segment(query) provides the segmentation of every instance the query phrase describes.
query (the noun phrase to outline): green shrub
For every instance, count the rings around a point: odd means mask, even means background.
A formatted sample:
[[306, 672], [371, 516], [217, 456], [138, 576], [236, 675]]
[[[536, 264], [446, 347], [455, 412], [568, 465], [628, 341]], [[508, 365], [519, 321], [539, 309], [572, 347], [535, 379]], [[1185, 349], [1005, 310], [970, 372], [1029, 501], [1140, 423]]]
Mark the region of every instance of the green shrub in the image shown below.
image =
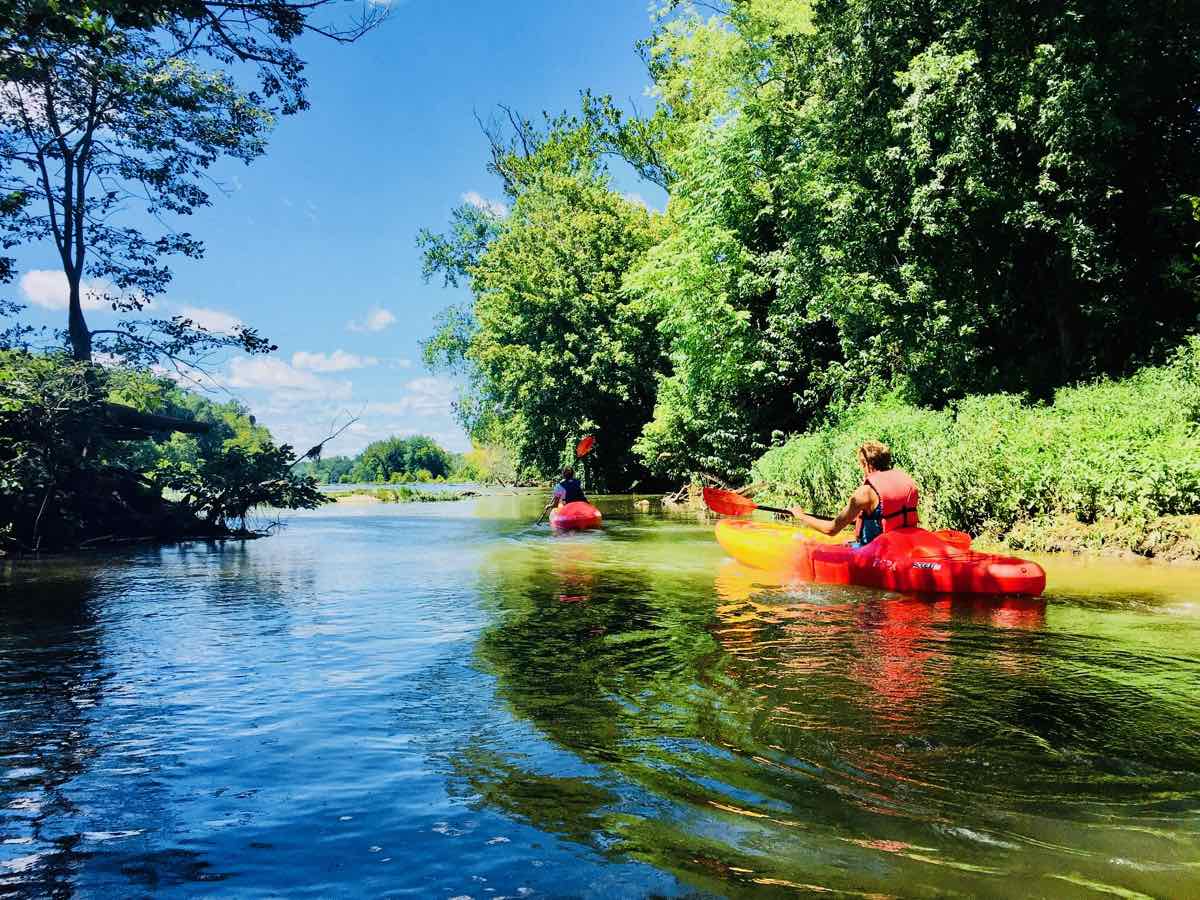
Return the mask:
[[1167, 366], [1144, 369], [1124, 380], [1106, 380], [1058, 391], [1052, 404], [1028, 404], [1013, 395], [969, 396], [941, 412], [917, 408], [894, 394], [849, 406], [824, 428], [799, 436], [767, 453], [755, 464], [754, 474], [777, 498], [829, 513], [840, 507], [861, 479], [853, 451], [862, 441], [873, 437], [891, 445], [896, 464], [910, 472], [922, 489], [922, 517], [928, 525], [1004, 535], [1019, 523], [1043, 516], [1069, 514], [1083, 524], [1110, 517], [1125, 522], [1144, 522], [1156, 516], [1200, 514], [1200, 338], [1190, 338]]

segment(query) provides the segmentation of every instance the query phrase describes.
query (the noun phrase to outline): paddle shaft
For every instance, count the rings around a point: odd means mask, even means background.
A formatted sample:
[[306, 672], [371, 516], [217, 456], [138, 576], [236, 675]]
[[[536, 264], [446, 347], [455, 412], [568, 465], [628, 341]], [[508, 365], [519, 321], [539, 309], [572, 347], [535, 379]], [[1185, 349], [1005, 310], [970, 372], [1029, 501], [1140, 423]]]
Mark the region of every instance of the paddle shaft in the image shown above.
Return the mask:
[[[789, 509], [780, 508], [764, 505], [756, 505], [757, 509], [769, 512], [783, 514], [794, 518], [795, 514]], [[807, 513], [810, 517], [826, 521], [833, 521], [833, 517], [828, 517]]]
[[790, 509], [780, 508], [764, 505], [756, 504], [756, 508], [759, 510], [786, 515], [790, 517], [794, 517], [794, 513]]

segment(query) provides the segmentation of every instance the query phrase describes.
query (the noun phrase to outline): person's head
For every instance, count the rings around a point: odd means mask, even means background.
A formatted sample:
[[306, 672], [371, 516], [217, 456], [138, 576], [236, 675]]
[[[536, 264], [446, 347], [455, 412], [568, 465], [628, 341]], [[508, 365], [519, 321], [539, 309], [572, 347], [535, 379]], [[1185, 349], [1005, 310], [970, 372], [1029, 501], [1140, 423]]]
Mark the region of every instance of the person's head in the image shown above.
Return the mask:
[[891, 469], [892, 461], [890, 448], [884, 443], [872, 440], [864, 442], [858, 450], [858, 460], [865, 473], [876, 471], [885, 471]]
[[573, 479], [575, 474], [573, 468], [567, 465], [562, 471], [562, 479], [567, 480]]

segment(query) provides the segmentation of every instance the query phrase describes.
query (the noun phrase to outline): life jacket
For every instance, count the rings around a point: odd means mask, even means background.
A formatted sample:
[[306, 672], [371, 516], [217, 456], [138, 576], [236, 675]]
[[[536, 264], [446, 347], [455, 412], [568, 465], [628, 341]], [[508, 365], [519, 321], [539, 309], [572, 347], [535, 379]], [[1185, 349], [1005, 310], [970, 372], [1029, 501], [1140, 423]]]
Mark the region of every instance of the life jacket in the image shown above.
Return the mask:
[[[871, 472], [864, 482], [876, 492], [880, 501], [875, 510], [868, 514], [860, 514], [856, 528], [856, 538], [864, 544], [881, 534], [899, 528], [919, 525], [917, 510], [919, 496], [916, 484], [908, 474], [899, 469]], [[867, 533], [864, 540], [864, 529]]]
[[579, 502], [586, 502], [586, 497], [578, 479], [573, 478], [571, 479], [564, 479], [559, 483], [564, 492], [564, 503]]

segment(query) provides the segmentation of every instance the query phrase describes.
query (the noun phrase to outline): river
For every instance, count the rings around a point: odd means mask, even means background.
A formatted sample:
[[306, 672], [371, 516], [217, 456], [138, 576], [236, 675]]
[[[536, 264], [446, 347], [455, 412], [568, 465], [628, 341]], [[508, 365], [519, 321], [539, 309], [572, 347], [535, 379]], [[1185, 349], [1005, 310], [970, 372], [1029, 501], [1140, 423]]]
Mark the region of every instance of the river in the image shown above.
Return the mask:
[[562, 536], [533, 525], [538, 497], [491, 496], [456, 503], [338, 506], [294, 516], [269, 540], [157, 548], [0, 567], [0, 896], [410, 896], [451, 898], [836, 895], [840, 896], [1179, 897], [1200, 895], [1200, 569], [1049, 559], [1045, 602], [912, 599], [854, 588], [780, 584], [728, 561], [696, 517], [636, 513], [628, 499], [606, 500], [604, 531]]

